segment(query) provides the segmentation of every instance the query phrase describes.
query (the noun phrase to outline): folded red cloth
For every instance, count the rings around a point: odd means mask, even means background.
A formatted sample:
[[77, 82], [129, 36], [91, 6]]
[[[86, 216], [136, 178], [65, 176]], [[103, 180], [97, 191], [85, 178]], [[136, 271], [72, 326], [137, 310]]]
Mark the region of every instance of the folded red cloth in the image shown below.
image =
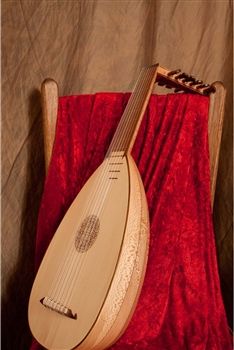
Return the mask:
[[[116, 350], [138, 349], [143, 350], [228, 350], [232, 348], [230, 336], [221, 295], [212, 222], [210, 199], [210, 180], [207, 127], [209, 99], [203, 96], [184, 94], [170, 94], [165, 96], [152, 95], [146, 112], [132, 153], [140, 171], [146, 191], [150, 214], [151, 230], [149, 258], [145, 280], [136, 310], [126, 331], [111, 349]], [[39, 214], [36, 248], [36, 267], [40, 263], [46, 248], [65, 213], [74, 198], [89, 177], [102, 161], [130, 94], [116, 93], [99, 93], [95, 95], [86, 95], [63, 97], [59, 98], [59, 108], [54, 147]], [[30, 350], [41, 349], [35, 340]]]

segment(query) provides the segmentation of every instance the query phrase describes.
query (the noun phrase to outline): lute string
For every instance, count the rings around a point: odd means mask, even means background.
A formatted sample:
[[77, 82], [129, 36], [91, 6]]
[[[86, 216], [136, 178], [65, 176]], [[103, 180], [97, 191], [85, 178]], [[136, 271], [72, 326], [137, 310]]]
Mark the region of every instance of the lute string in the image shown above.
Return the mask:
[[[103, 192], [105, 193], [103, 190], [104, 189], [102, 185], [103, 185], [103, 181], [102, 181], [97, 191], [96, 192], [98, 196], [100, 192], [101, 192], [103, 199], [104, 200], [105, 200], [105, 196], [103, 196]], [[105, 175], [101, 177], [104, 181], [104, 185], [105, 185], [106, 177], [106, 170], [109, 164], [107, 163], [102, 175]], [[102, 207], [103, 206], [99, 204], [101, 203], [94, 197], [92, 200], [92, 204], [96, 202], [98, 207]], [[139, 90], [135, 96], [136, 101], [138, 99], [138, 95], [141, 94], [142, 86], [142, 84], [139, 89]], [[66, 279], [65, 277], [64, 283], [66, 284], [71, 274], [72, 273], [68, 273], [67, 275], [66, 273]], [[95, 213], [96, 213], [96, 207], [92, 208], [92, 212]], [[119, 137], [119, 139], [116, 139], [119, 144], [121, 144], [121, 140], [122, 141]], [[125, 134], [123, 131], [121, 135], [123, 139], [125, 135]], [[82, 257], [87, 254], [83, 253], [82, 254], [81, 258]], [[72, 263], [68, 264], [71, 266], [73, 265], [73, 260]], [[88, 208], [88, 210], [89, 212], [91, 208]], [[76, 254], [74, 255], [77, 255], [77, 252], [75, 251]], [[101, 190], [99, 192], [99, 189], [103, 189]], [[79, 266], [77, 263], [77, 267]], [[147, 78], [147, 77], [148, 76], [144, 77]], [[128, 121], [131, 122], [131, 120]], [[135, 103], [134, 106], [136, 105]]]
[[[101, 215], [103, 207], [103, 205], [105, 201], [106, 197], [108, 193], [108, 191], [111, 185], [109, 185], [108, 187], [107, 185], [106, 192], [105, 191], [103, 196], [102, 194], [102, 202], [99, 202], [98, 204], [99, 208], [99, 212], [96, 214], [99, 216]], [[72, 287], [73, 287], [71, 284], [71, 293], [72, 291]], [[115, 168], [115, 170], [120, 170], [117, 168]], [[148, 81], [146, 81], [146, 82], [148, 86]], [[127, 128], [127, 131], [129, 131], [129, 128]], [[136, 109], [139, 107], [135, 107]], [[76, 273], [75, 271], [75, 275], [77, 275]], [[124, 140], [123, 140], [124, 142], [126, 141]], [[75, 284], [75, 281], [77, 278], [74, 281]], [[127, 136], [129, 136], [128, 134]], [[119, 149], [118, 147], [117, 149]], [[143, 89], [144, 91], [144, 88]], [[141, 95], [141, 92], [140, 93]], [[126, 128], [126, 125], [125, 126]]]
[[102, 207], [102, 206], [101, 205], [101, 207]]
[[[121, 127], [122, 130], [124, 125], [126, 131], [121, 133], [121, 138], [114, 138], [117, 140], [117, 143], [121, 144], [121, 139], [122, 137], [124, 140], [125, 136], [125, 133], [129, 131], [127, 130], [130, 128], [126, 128], [126, 121]], [[138, 90], [140, 90], [135, 93], [135, 97], [134, 95], [136, 101], [139, 101], [138, 95], [141, 95], [145, 85], [141, 84]], [[65, 276], [67, 277], [64, 282], [65, 283], [68, 281], [71, 274], [72, 273], [69, 273]], [[100, 203], [97, 199], [97, 206], [102, 207], [102, 205], [100, 205]], [[105, 181], [106, 175], [105, 177], [106, 173], [104, 168], [104, 174], [103, 178]], [[137, 104], [135, 102], [133, 106], [136, 108], [138, 108]], [[95, 209], [97, 208], [93, 208], [92, 211], [92, 212], [96, 212]], [[128, 123], [132, 122], [131, 121], [131, 118], [130, 117]], [[128, 113], [129, 115], [132, 110], [131, 108], [130, 111]], [[102, 195], [104, 201], [105, 198], [106, 197]], [[149, 78], [147, 77], [149, 76], [145, 76], [145, 79]], [[73, 260], [72, 263], [69, 265], [72, 266], [73, 264]], [[83, 252], [82, 256], [86, 255]], [[77, 269], [79, 265], [80, 264], [77, 264]], [[98, 193], [99, 196], [99, 191], [97, 191]], [[103, 191], [100, 192], [103, 194]], [[94, 201], [95, 203], [95, 199], [94, 197]], [[144, 80], [143, 81], [144, 83]], [[107, 165], [108, 167], [108, 164]], [[101, 184], [102, 186], [102, 183]], [[93, 204], [93, 201], [92, 202]]]
[[[122, 126], [121, 124], [121, 128], [118, 129], [122, 132], [122, 136], [123, 140], [117, 138], [117, 140], [119, 143], [120, 144], [118, 148], [117, 146], [119, 145], [115, 146], [117, 147], [117, 150], [121, 149], [121, 141], [122, 141], [124, 146], [125, 143], [126, 131], [129, 132], [129, 128], [125, 127], [127, 126], [126, 122], [126, 118], [125, 120], [125, 124], [124, 122]], [[139, 89], [139, 93], [137, 90], [138, 93], [135, 93], [135, 99], [137, 99], [138, 95], [142, 93], [141, 92]], [[135, 109], [138, 109], [138, 105], [142, 103], [141, 100], [137, 102], [139, 103], [135, 105]], [[130, 109], [128, 114], [129, 114], [133, 111]], [[122, 129], [125, 128], [124, 133], [123, 133]], [[129, 123], [131, 123], [131, 119], [130, 118]], [[84, 255], [84, 253], [81, 254]], [[148, 83], [147, 80], [146, 82]], [[131, 129], [130, 132], [131, 134]], [[115, 140], [116, 142], [116, 137]], [[114, 143], [113, 144], [115, 147]], [[114, 146], [113, 148], [115, 148]], [[97, 192], [99, 192], [98, 190]], [[136, 117], [137, 119], [137, 116]], [[108, 167], [108, 164], [107, 165]], [[98, 204], [99, 206], [99, 203]]]
[[[142, 94], [142, 91], [141, 90], [145, 91], [144, 90], [144, 85], [143, 88], [142, 87], [143, 83], [140, 87], [141, 89], [140, 88], [139, 93], [137, 94], [135, 94], [135, 98], [138, 100], [138, 104], [136, 104], [135, 103], [135, 108], [138, 109], [138, 105], [139, 104], [141, 104], [141, 100], [138, 98], [138, 94], [143, 95]], [[124, 140], [125, 136], [124, 138], [125, 134], [124, 136], [125, 133], [122, 132], [122, 137]], [[123, 140], [117, 139], [117, 140], [121, 145], [121, 141]], [[102, 205], [100, 206], [100, 204], [97, 200], [98, 206], [103, 207], [102, 206]], [[124, 129], [128, 132], [129, 130], [129, 128]], [[71, 275], [69, 274], [65, 275], [69, 277]], [[129, 120], [129, 124], [131, 121], [131, 117]], [[124, 126], [125, 128], [126, 126], [126, 122]], [[82, 255], [86, 255], [84, 252]], [[73, 264], [74, 263], [70, 264], [72, 266]], [[148, 83], [148, 81], [145, 82]], [[130, 110], [131, 112], [133, 111], [131, 110]], [[66, 283], [65, 280], [64, 282]], [[147, 76], [146, 77], [147, 79]]]
[[[69, 274], [67, 274], [66, 277], [68, 277], [71, 275]], [[141, 101], [140, 102], [138, 98], [138, 103], [142, 102]], [[142, 88], [142, 85], [139, 87]], [[124, 136], [122, 132], [123, 137], [124, 139]], [[70, 264], [71, 266], [74, 264]], [[138, 107], [137, 105], [136, 109]], [[84, 254], [83, 254], [81, 255], [86, 255]], [[131, 123], [131, 118], [130, 121]], [[119, 141], [118, 138], [117, 140]], [[97, 202], [99, 205], [98, 201]], [[65, 280], [64, 282], [66, 282]], [[141, 92], [141, 91], [140, 90], [140, 92]], [[121, 142], [120, 141], [120, 143], [121, 143]], [[66, 278], [65, 279], [66, 281]], [[69, 278], [67, 278], [67, 279], [68, 279]]]

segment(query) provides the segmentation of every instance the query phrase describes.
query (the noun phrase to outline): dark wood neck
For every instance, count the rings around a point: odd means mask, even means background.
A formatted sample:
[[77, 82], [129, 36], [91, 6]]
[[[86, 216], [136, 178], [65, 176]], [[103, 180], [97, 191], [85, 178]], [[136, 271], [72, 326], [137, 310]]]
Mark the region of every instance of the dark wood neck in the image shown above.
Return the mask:
[[106, 157], [108, 157], [112, 154], [118, 152], [125, 154], [130, 152], [135, 140], [140, 124], [148, 103], [156, 78], [157, 69], [158, 65], [155, 65], [143, 68], [136, 83], [135, 87], [126, 107], [117, 128], [111, 143], [107, 152]]

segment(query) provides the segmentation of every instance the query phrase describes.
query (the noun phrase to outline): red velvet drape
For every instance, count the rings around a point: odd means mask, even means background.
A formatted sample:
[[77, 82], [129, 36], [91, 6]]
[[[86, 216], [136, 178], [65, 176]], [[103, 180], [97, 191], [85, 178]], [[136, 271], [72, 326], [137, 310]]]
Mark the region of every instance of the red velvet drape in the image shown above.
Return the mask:
[[[143, 289], [134, 315], [125, 333], [111, 349], [116, 350], [136, 349], [141, 350], [230, 350], [232, 347], [220, 290], [210, 204], [210, 181], [207, 128], [209, 99], [203, 96], [184, 94], [171, 94], [164, 96], [152, 95], [133, 150], [133, 156], [140, 170], [146, 191], [150, 213], [151, 229], [149, 260]], [[40, 262], [47, 246], [58, 225], [73, 199], [92, 173], [102, 161], [118, 122], [129, 97], [129, 94], [115, 93], [101, 93], [94, 95], [87, 95], [64, 97], [60, 98], [56, 136], [52, 158], [46, 182], [39, 215], [36, 248], [36, 266]], [[35, 342], [30, 349], [42, 349]]]

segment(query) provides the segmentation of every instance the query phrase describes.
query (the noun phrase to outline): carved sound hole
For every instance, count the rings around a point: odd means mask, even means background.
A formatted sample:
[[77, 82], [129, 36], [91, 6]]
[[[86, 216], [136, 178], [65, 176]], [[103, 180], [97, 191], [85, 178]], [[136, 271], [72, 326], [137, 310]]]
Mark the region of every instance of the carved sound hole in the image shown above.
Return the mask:
[[87, 251], [93, 244], [97, 237], [100, 227], [100, 222], [99, 218], [95, 215], [88, 215], [83, 221], [78, 231], [75, 241], [75, 246], [77, 250], [77, 251], [82, 253]]

